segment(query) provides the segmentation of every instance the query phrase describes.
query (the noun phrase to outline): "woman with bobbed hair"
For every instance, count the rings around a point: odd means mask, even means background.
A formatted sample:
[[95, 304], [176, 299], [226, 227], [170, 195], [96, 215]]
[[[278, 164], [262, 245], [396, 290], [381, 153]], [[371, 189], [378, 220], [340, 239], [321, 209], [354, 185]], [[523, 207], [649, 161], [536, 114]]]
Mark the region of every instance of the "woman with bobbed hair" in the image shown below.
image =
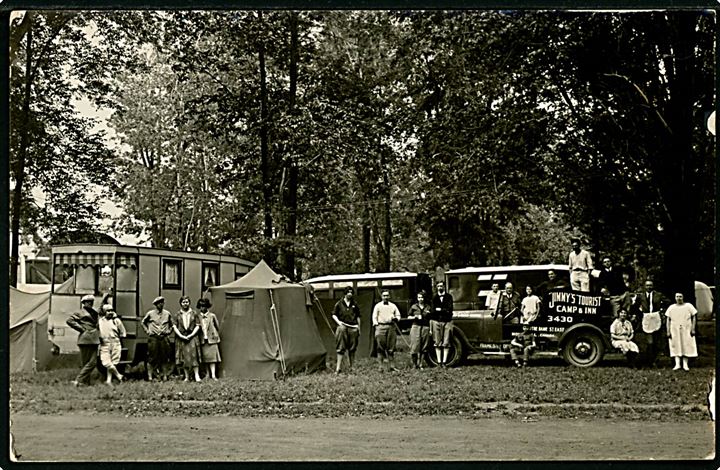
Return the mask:
[[206, 365], [207, 375], [213, 380], [217, 380], [216, 373], [216, 367], [217, 363], [221, 362], [219, 347], [220, 338], [219, 333], [219, 326], [217, 318], [215, 314], [208, 310], [212, 306], [210, 300], [202, 297], [197, 303], [197, 307], [200, 311], [201, 328], [202, 332], [199, 339], [201, 346], [201, 353], [202, 363]]
[[181, 308], [173, 317], [172, 327], [175, 333], [176, 364], [184, 370], [184, 381], [189, 381], [191, 369], [194, 374], [194, 378], [196, 382], [200, 382], [199, 369], [201, 354], [200, 343], [198, 339], [198, 334], [201, 328], [201, 320], [198, 314], [190, 308], [191, 302], [189, 296], [182, 296], [179, 301]]

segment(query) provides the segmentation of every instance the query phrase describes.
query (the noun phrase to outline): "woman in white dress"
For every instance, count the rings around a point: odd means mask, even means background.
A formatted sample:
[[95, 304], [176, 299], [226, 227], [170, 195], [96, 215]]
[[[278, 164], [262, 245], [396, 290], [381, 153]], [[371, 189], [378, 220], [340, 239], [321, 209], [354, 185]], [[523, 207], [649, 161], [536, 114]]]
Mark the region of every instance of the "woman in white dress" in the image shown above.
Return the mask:
[[697, 311], [692, 304], [684, 302], [683, 294], [676, 292], [675, 297], [676, 303], [668, 308], [666, 312], [666, 326], [669, 345], [670, 356], [674, 358], [675, 362], [674, 370], [680, 370], [682, 360], [682, 367], [685, 371], [689, 370], [688, 357], [698, 357], [695, 336]]
[[628, 319], [627, 321], [627, 312], [624, 310], [620, 310], [618, 316], [611, 325], [610, 329], [612, 346], [621, 350], [623, 354], [625, 354], [630, 366], [632, 367], [636, 365], [635, 359], [639, 351], [637, 344], [632, 341], [634, 335], [634, 331], [632, 325]]

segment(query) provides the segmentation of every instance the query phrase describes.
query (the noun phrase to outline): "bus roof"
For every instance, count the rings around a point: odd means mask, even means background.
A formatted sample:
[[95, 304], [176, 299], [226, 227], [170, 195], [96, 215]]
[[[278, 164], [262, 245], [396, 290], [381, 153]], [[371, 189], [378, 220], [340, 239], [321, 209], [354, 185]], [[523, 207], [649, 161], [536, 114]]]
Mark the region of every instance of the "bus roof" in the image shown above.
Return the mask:
[[336, 281], [352, 281], [356, 280], [360, 281], [365, 280], [391, 279], [406, 278], [412, 278], [417, 277], [417, 273], [405, 272], [389, 272], [385, 273], [375, 273], [353, 274], [329, 275], [317, 277], [305, 280], [304, 282], [309, 284], [314, 283]]
[[531, 271], [545, 271], [549, 270], [568, 271], [568, 265], [558, 264], [545, 264], [543, 265], [523, 265], [501, 266], [477, 267], [471, 267], [449, 270], [444, 274], [472, 274], [485, 273], [508, 272]]

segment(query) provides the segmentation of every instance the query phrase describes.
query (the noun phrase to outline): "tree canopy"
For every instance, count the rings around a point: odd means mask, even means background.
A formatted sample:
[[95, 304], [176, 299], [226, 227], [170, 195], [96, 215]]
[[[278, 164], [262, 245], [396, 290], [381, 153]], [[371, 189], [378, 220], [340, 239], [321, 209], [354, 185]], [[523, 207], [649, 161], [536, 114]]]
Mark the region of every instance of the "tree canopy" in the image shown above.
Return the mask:
[[[654, 275], [668, 286], [687, 291], [690, 280], [712, 278], [715, 236], [713, 137], [705, 129], [705, 115], [713, 108], [715, 15], [694, 11], [619, 13], [500, 11], [168, 11], [84, 13], [37, 12], [13, 25], [12, 140], [13, 180], [23, 182], [10, 214], [20, 216], [21, 233], [57, 234], [82, 222], [97, 229], [98, 198], [116, 199], [126, 213], [115, 222], [116, 233], [135, 234], [155, 246], [265, 258], [273, 267], [294, 278], [344, 272], [399, 270], [432, 271], [434, 267], [565, 262], [571, 236], [580, 236], [596, 256], [607, 255], [638, 276]], [[93, 131], [94, 119], [78, 113], [71, 101], [81, 95], [112, 114], [106, 124], [115, 141]], [[31, 204], [33, 187], [49, 195], [43, 207]], [[94, 200], [76, 188], [89, 183], [100, 184]]]

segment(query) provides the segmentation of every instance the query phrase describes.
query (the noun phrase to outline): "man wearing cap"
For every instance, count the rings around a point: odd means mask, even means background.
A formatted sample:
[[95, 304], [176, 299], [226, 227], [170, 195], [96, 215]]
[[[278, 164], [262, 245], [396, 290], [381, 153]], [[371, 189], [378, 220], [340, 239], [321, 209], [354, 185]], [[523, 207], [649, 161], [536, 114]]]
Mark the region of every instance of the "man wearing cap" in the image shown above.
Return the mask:
[[335, 331], [336, 349], [336, 374], [340, 373], [342, 362], [346, 352], [348, 357], [348, 370], [352, 369], [353, 362], [359, 339], [360, 319], [360, 310], [353, 298], [353, 288], [348, 286], [344, 291], [344, 297], [337, 302], [334, 307], [332, 317], [338, 326]]
[[73, 315], [66, 321], [67, 325], [80, 333], [77, 340], [77, 344], [80, 351], [82, 366], [80, 371], [76, 378], [72, 383], [76, 386], [83, 385], [89, 385], [90, 381], [90, 376], [97, 363], [97, 354], [100, 341], [98, 326], [98, 312], [93, 308], [94, 300], [94, 295], [86, 295], [81, 298], [81, 310]]
[[453, 325], [452, 320], [454, 304], [452, 295], [446, 292], [444, 280], [436, 283], [436, 292], [431, 301], [431, 313], [429, 316], [429, 322], [435, 350], [437, 362], [440, 367], [446, 367], [448, 361]]
[[568, 258], [568, 264], [570, 275], [571, 289], [577, 291], [590, 292], [590, 273], [593, 269], [592, 259], [590, 253], [580, 248], [580, 240], [574, 237], [571, 241], [572, 248]]
[[155, 308], [147, 312], [140, 323], [148, 336], [148, 380], [152, 381], [154, 372], [158, 370], [162, 377], [162, 380], [167, 380], [171, 372], [173, 365], [173, 346], [170, 341], [169, 337], [172, 331], [171, 322], [171, 316], [170, 312], [164, 309], [165, 298], [159, 296], [152, 301]]

